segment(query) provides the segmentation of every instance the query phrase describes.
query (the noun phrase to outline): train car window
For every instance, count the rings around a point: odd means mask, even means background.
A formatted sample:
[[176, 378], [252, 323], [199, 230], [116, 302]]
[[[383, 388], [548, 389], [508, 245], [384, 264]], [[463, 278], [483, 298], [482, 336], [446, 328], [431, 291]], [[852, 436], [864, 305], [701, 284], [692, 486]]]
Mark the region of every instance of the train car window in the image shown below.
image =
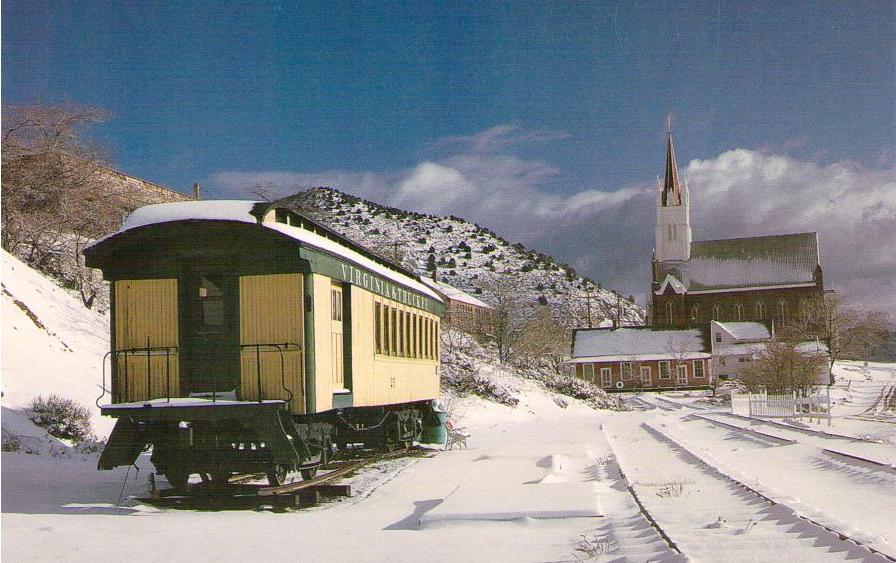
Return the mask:
[[436, 354], [432, 359], [439, 359], [439, 353], [442, 347], [442, 343], [439, 340], [439, 321], [435, 321], [435, 326], [433, 330], [433, 338], [432, 338], [435, 342], [435, 346]]
[[221, 276], [207, 275], [201, 276], [198, 293], [202, 318], [202, 327], [206, 329], [216, 329], [224, 326], [226, 320], [225, 313], [225, 303], [223, 287], [223, 280]]
[[389, 355], [395, 355], [397, 350], [396, 346], [397, 342], [396, 325], [397, 317], [395, 308], [390, 307], [390, 338]]
[[332, 320], [337, 321], [342, 321], [342, 293], [341, 289], [331, 289], [331, 316]]
[[410, 313], [405, 313], [404, 340], [405, 343], [404, 354], [405, 357], [412, 357], [413, 353], [413, 342], [411, 338], [411, 322], [412, 318]]
[[419, 359], [422, 357], [422, 351], [421, 340], [422, 334], [421, 329], [422, 323], [422, 319], [419, 315], [415, 315], [415, 322], [414, 326], [415, 332], [415, 357]]
[[382, 320], [381, 303], [375, 303], [375, 321], [374, 325], [375, 345], [375, 350], [377, 354], [383, 354], [382, 343], [382, 325], [381, 327]]
[[412, 347], [411, 354], [414, 359], [419, 358], [418, 345], [418, 316], [414, 314], [411, 315], [412, 320], [411, 327], [412, 339], [411, 337]]

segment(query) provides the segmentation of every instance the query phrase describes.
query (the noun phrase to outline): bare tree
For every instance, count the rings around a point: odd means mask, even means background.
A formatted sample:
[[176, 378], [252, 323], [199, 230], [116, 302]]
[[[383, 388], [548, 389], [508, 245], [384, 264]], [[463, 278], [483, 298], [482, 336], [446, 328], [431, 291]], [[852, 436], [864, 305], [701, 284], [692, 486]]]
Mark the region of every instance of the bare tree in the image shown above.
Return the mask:
[[833, 368], [835, 361], [843, 359], [862, 359], [883, 342], [890, 328], [890, 320], [885, 313], [877, 311], [860, 311], [847, 306], [841, 298], [834, 294], [826, 294], [824, 298], [805, 304], [796, 319], [781, 329], [778, 335], [780, 339], [795, 342], [813, 340], [817, 339], [827, 347], [829, 356], [829, 367]]
[[756, 351], [752, 362], [741, 373], [740, 380], [750, 391], [763, 390], [772, 393], [785, 393], [796, 392], [805, 397], [818, 383], [818, 379], [826, 364], [824, 355], [800, 352], [793, 342], [776, 341], [767, 343]]
[[530, 367], [541, 365], [548, 365], [555, 373], [560, 373], [563, 362], [569, 354], [571, 337], [570, 331], [557, 320], [555, 312], [551, 307], [542, 305], [537, 308], [532, 316], [522, 324], [522, 332], [516, 343], [515, 356], [518, 361]]
[[3, 111], [2, 162], [3, 202], [2, 211], [2, 246], [37, 268], [58, 278], [67, 286], [77, 291], [86, 305], [91, 306], [102, 287], [98, 275], [84, 267], [81, 251], [87, 242], [116, 228], [122, 215], [113, 201], [109, 177], [104, 166], [108, 150], [84, 137], [85, 128], [107, 119], [108, 113], [98, 108], [70, 105], [40, 106], [5, 107]]
[[283, 197], [285, 191], [281, 185], [268, 181], [270, 182], [257, 183], [246, 189], [248, 194], [256, 197], [260, 200], [268, 202], [271, 202]]
[[513, 358], [515, 349], [524, 332], [524, 325], [528, 318], [528, 305], [522, 301], [522, 283], [518, 275], [503, 275], [486, 280], [482, 285], [483, 292], [487, 294], [493, 307], [492, 326], [493, 332], [492, 337], [498, 352], [499, 358], [502, 362], [508, 362]]

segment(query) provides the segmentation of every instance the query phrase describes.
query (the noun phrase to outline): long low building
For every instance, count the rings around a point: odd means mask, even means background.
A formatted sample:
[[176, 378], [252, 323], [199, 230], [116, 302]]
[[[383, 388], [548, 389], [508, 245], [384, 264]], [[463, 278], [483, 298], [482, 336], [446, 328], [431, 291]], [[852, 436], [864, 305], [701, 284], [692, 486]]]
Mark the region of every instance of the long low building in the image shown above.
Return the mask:
[[660, 329], [649, 327], [612, 328], [579, 329], [574, 332], [571, 356], [567, 363], [574, 366], [576, 377], [590, 381], [607, 390], [622, 391], [626, 390], [704, 388], [710, 386], [713, 380], [711, 365], [712, 352], [709, 335], [703, 329]]

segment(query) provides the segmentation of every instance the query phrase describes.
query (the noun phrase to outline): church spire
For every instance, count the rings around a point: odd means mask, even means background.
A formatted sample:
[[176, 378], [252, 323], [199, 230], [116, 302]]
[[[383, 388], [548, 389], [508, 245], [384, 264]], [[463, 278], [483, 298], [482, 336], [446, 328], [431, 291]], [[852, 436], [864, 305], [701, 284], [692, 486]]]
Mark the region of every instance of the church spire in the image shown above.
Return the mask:
[[674, 206], [681, 205], [681, 191], [671, 129], [671, 127], [668, 132], [668, 136], [666, 156], [666, 164], [665, 179], [662, 194], [662, 206]]

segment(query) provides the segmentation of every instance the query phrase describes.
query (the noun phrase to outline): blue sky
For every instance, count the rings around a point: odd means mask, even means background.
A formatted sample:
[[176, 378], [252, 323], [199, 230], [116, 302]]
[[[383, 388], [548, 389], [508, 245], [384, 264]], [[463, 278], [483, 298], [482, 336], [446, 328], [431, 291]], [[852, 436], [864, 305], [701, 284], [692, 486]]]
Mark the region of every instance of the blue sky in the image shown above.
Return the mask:
[[[767, 196], [787, 208], [793, 185], [806, 179], [806, 165], [822, 172], [806, 197], [828, 197], [824, 182], [849, 169], [856, 191], [873, 187], [872, 209], [856, 209], [852, 229], [877, 208], [883, 234], [862, 246], [870, 253], [874, 244], [885, 243], [894, 203], [885, 194], [893, 184], [896, 140], [896, 3], [880, 2], [711, 2], [389, 3], [295, 3], [3, 2], [2, 95], [4, 104], [74, 102], [105, 107], [115, 118], [94, 130], [95, 136], [112, 147], [115, 165], [128, 173], [182, 190], [199, 180], [210, 196], [244, 196], [247, 184], [270, 180], [290, 189], [321, 182], [389, 204], [399, 203], [468, 217], [553, 254], [625, 293], [643, 293], [647, 274], [643, 264], [632, 265], [631, 252], [649, 256], [652, 236], [651, 182], [662, 170], [665, 116], [672, 114], [680, 165], [699, 160], [722, 166], [721, 157], [737, 149], [749, 151], [749, 166], [770, 165], [801, 175], [770, 181]], [[734, 208], [731, 217], [700, 208], [700, 190], [712, 195], [727, 176], [722, 168], [693, 187], [697, 238], [752, 235], [759, 229], [819, 230], [829, 216], [806, 217], [806, 224], [770, 219], [743, 224]], [[838, 263], [834, 252], [835, 281], [858, 284], [854, 266]], [[764, 169], [730, 189], [750, 190], [770, 177]], [[470, 206], [483, 195], [496, 198], [489, 206]], [[586, 242], [613, 239], [618, 248]], [[469, 197], [432, 197], [447, 191]], [[537, 212], [546, 206], [566, 214]]]

